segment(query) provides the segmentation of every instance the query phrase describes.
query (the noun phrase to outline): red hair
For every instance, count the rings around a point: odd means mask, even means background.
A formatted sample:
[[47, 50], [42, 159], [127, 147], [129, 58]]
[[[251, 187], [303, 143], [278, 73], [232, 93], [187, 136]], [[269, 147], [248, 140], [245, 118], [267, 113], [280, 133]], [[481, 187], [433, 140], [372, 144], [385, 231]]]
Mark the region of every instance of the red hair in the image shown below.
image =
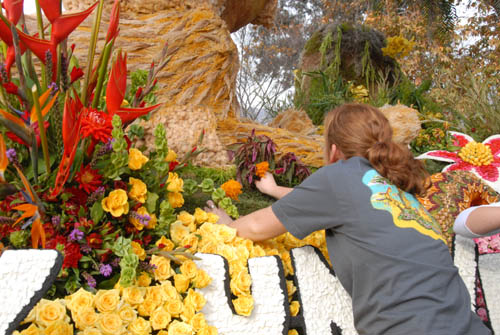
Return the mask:
[[345, 104], [330, 111], [325, 118], [325, 143], [328, 158], [330, 149], [333, 143], [341, 151], [346, 159], [355, 156], [365, 157], [376, 171], [399, 188], [405, 191], [415, 194], [424, 194], [429, 185], [428, 174], [420, 161], [415, 159], [409, 149], [396, 143], [392, 139], [392, 129], [386, 117], [375, 107], [364, 104]]

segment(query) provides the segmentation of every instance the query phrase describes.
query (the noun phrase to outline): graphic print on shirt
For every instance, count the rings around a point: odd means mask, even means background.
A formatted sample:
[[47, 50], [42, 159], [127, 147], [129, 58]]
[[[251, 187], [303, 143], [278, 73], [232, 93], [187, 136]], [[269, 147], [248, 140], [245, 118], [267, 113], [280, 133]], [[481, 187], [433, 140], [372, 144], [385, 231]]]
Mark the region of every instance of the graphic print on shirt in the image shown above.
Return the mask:
[[394, 223], [397, 227], [404, 228], [412, 228], [416, 230], [420, 233], [430, 237], [434, 239], [446, 242], [442, 234], [441, 228], [437, 221], [431, 216], [412, 194], [400, 190], [383, 177], [375, 170], [369, 170], [364, 175], [362, 181], [365, 185], [369, 187], [372, 192], [371, 201], [372, 206], [376, 209], [385, 210], [392, 214]]

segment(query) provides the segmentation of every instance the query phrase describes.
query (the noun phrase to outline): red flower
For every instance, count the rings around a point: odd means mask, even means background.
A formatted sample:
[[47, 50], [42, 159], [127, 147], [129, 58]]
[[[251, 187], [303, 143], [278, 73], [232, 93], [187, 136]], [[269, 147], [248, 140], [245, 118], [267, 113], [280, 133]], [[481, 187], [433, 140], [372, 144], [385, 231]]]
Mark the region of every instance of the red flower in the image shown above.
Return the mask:
[[128, 184], [126, 182], [119, 180], [118, 181], [114, 181], [114, 189], [122, 189], [126, 191], [128, 190]]
[[63, 245], [64, 246], [66, 244], [67, 240], [64, 236], [60, 235], [56, 235], [55, 238], [49, 239], [46, 245], [47, 249], [57, 249], [58, 244], [59, 245]]
[[64, 252], [65, 255], [63, 263], [63, 268], [77, 268], [79, 260], [81, 259], [83, 255], [81, 253], [79, 244], [75, 243], [68, 243], [65, 245]]
[[95, 140], [100, 142], [107, 143], [111, 138], [111, 132], [113, 128], [110, 115], [104, 112], [91, 108], [85, 108], [83, 111], [83, 115], [81, 125], [81, 132], [83, 138], [90, 137]]
[[108, 263], [109, 258], [113, 255], [113, 252], [111, 250], [107, 250], [106, 252], [101, 255], [101, 257], [100, 261], [103, 263]]
[[100, 249], [102, 245], [103, 241], [100, 234], [96, 233], [91, 233], [87, 238], [87, 242], [91, 248], [96, 249]]
[[74, 68], [73, 66], [70, 76], [70, 84], [71, 84], [82, 77], [84, 74], [83, 70], [82, 69], [75, 66]]
[[119, 19], [120, 9], [119, 0], [115, 0], [111, 13], [111, 16], [108, 28], [106, 39], [106, 43], [107, 43], [111, 40], [117, 36], [118, 32]]
[[79, 188], [84, 190], [88, 195], [95, 191], [98, 187], [102, 185], [101, 175], [99, 175], [98, 170], [91, 169], [90, 165], [84, 166], [82, 165], [80, 171], [76, 173], [75, 178], [79, 184]]
[[174, 170], [177, 165], [179, 165], [179, 162], [177, 161], [173, 161], [169, 163], [169, 170], [170, 172]]
[[12, 94], [18, 95], [18, 86], [11, 82], [6, 82], [8, 83], [3, 83], [3, 86], [7, 92], [7, 93]]

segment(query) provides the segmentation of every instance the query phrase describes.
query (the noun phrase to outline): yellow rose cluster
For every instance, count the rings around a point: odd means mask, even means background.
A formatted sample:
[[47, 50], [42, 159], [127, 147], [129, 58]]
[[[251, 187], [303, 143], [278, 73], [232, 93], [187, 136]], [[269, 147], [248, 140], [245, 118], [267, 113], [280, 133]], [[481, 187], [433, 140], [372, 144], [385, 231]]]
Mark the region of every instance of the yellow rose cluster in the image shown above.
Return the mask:
[[72, 335], [76, 329], [78, 335], [113, 335], [118, 334], [149, 335], [153, 333], [168, 335], [217, 335], [217, 329], [207, 324], [204, 314], [200, 312], [206, 302], [204, 296], [192, 288], [202, 288], [208, 285], [211, 280], [205, 271], [198, 268], [192, 260], [186, 260], [180, 266], [177, 274], [171, 266], [170, 260], [160, 256], [153, 256], [149, 264], [155, 265], [154, 275], [156, 280], [155, 285], [150, 286], [152, 279], [148, 273], [144, 272], [138, 277], [135, 285], [124, 288], [117, 284], [113, 290], [99, 290], [94, 294], [82, 288], [66, 298], [53, 301], [42, 299], [23, 322], [30, 327], [14, 334], [19, 335], [49, 334], [54, 335], [64, 334]]
[[181, 207], [184, 203], [184, 199], [181, 193], [183, 190], [183, 186], [184, 184], [183, 179], [180, 178], [177, 173], [169, 172], [168, 178], [166, 183], [166, 187], [168, 192], [168, 200], [172, 208], [177, 208]]
[[387, 46], [381, 49], [384, 55], [394, 58], [402, 58], [406, 57], [413, 48], [416, 43], [408, 40], [402, 36], [395, 36], [387, 38]]

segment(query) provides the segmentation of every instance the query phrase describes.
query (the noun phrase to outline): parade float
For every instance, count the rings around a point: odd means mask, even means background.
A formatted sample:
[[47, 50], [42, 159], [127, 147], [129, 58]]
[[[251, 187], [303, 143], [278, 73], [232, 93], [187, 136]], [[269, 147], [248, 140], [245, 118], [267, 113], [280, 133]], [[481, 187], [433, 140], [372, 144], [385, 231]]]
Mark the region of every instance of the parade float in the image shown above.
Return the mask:
[[[322, 138], [312, 121], [300, 109], [280, 116], [269, 127], [238, 119], [238, 104], [234, 90], [239, 57], [228, 33], [250, 23], [269, 24], [277, 1], [220, 1], [161, 1], [149, 3], [130, 1], [99, 2], [69, 1], [65, 4], [72, 14], [62, 13], [60, 1], [39, 1], [37, 21], [22, 15], [22, 1], [4, 1], [0, 27], [4, 48], [0, 93], [0, 213], [0, 334], [203, 334], [355, 334], [350, 298], [340, 284], [330, 266], [323, 232], [317, 232], [300, 241], [288, 234], [259, 243], [239, 238], [234, 230], [217, 223], [217, 216], [202, 209], [205, 200], [210, 199], [236, 219], [240, 199], [258, 178], [269, 170], [283, 183], [293, 186], [308, 176], [311, 168], [321, 166]], [[452, 236], [451, 224], [458, 213], [469, 206], [499, 201], [495, 188], [498, 177], [496, 136], [486, 140], [481, 150], [465, 149], [472, 138], [451, 132], [460, 148], [458, 153], [430, 151], [420, 157], [452, 160], [463, 168], [449, 168], [432, 176], [433, 185], [426, 196], [418, 199], [439, 219], [448, 245], [473, 300], [472, 306], [494, 331], [500, 331], [499, 287], [496, 283], [500, 266], [498, 239], [480, 239], [476, 242]], [[420, 122], [413, 109], [401, 105], [384, 107], [400, 143], [408, 144], [420, 131]], [[195, 164], [223, 168], [219, 175], [192, 174]], [[327, 27], [315, 37], [319, 46], [333, 28]], [[454, 170], [478, 171], [479, 178], [466, 172]], [[318, 70], [304, 65], [303, 72]], [[125, 17], [120, 24], [120, 9]], [[319, 52], [308, 47], [305, 52]]]

